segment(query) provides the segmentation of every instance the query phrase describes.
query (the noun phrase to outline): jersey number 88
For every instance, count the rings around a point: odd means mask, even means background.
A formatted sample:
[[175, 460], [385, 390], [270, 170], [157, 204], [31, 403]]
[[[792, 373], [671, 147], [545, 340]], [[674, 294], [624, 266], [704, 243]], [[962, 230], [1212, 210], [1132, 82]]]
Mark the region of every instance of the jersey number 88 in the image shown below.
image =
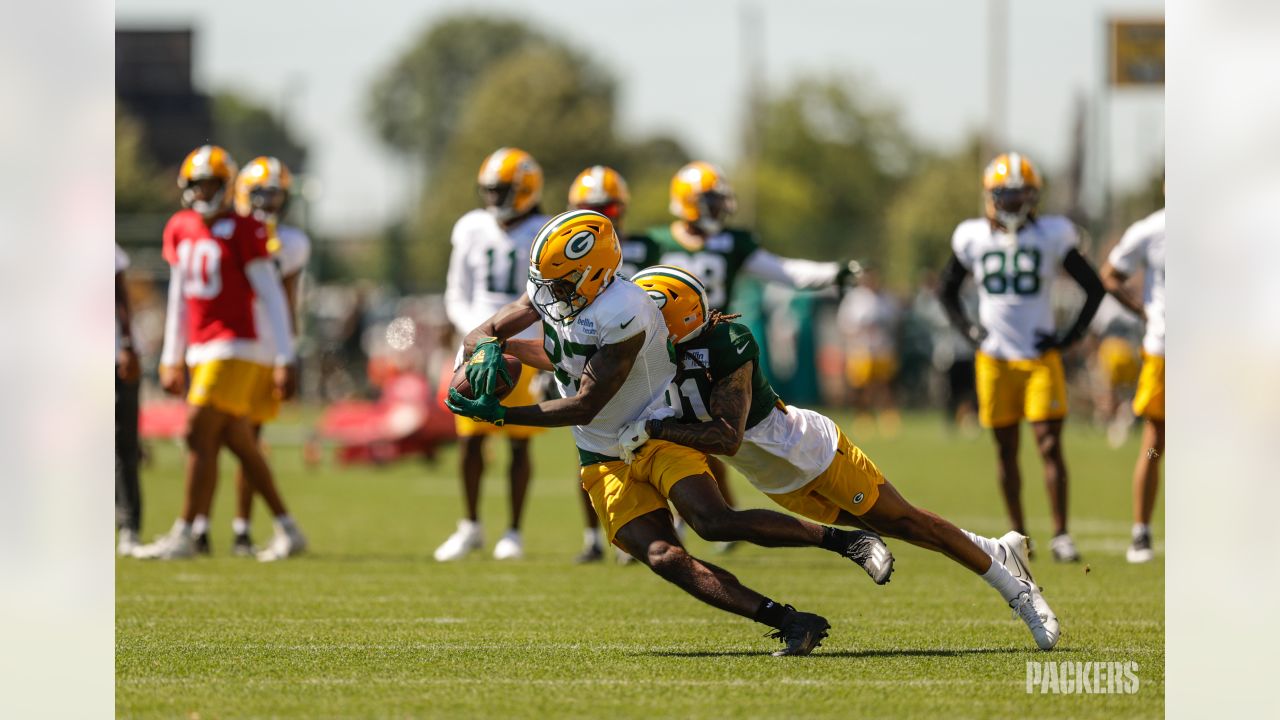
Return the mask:
[[982, 284], [988, 293], [994, 295], [1004, 294], [1008, 292], [1018, 295], [1034, 295], [1040, 291], [1041, 283], [1040, 272], [1041, 254], [1039, 250], [1032, 248], [1018, 248], [1012, 255], [1013, 273], [1007, 273], [1009, 257], [1004, 251], [990, 251], [982, 256], [983, 279]]

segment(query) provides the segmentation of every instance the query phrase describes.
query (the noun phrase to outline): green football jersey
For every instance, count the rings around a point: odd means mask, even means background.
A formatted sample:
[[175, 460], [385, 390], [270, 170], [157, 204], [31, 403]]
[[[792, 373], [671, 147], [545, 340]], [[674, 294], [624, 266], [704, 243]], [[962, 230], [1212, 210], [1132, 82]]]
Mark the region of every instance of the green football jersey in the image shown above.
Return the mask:
[[751, 254], [760, 247], [754, 233], [740, 229], [727, 229], [706, 239], [702, 250], [690, 251], [678, 242], [673, 235], [669, 225], [652, 228], [644, 235], [628, 238], [633, 244], [629, 257], [624, 247], [624, 261], [634, 264], [640, 269], [657, 264], [671, 265], [683, 268], [697, 276], [706, 286], [710, 307], [724, 310], [732, 298], [732, 292], [739, 273]]
[[730, 375], [748, 362], [754, 362], [751, 381], [752, 395], [745, 428], [750, 429], [767, 417], [774, 407], [782, 407], [782, 402], [763, 374], [759, 360], [759, 347], [749, 328], [737, 322], [720, 322], [700, 336], [677, 347], [678, 367], [675, 383], [678, 398], [668, 397], [668, 404], [678, 409], [680, 422], [703, 422], [711, 420], [709, 413], [711, 390], [714, 383]]

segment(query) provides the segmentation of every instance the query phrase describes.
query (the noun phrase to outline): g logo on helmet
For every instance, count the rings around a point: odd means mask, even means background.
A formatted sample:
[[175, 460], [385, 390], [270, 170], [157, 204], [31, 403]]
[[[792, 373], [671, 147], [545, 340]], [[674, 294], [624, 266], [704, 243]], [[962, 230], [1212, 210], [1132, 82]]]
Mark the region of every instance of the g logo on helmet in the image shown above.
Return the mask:
[[566, 245], [565, 250], [566, 257], [576, 260], [583, 257], [591, 251], [594, 246], [596, 239], [595, 235], [588, 230], [582, 230], [573, 236]]
[[858, 491], [853, 498], [853, 504], [857, 504], [861, 503], [864, 498], [864, 493]]
[[657, 290], [650, 290], [646, 292], [650, 296], [660, 309], [664, 308], [667, 302], [667, 298], [665, 294]]

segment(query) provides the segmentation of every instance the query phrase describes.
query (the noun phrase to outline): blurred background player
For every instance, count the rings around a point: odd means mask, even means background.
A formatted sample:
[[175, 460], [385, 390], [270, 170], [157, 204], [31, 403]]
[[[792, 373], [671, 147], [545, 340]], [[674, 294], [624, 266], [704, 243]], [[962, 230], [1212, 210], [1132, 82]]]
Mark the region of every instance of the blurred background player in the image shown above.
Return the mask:
[[[275, 394], [272, 403], [292, 395], [295, 382], [294, 353], [283, 289], [269, 254], [267, 228], [255, 219], [237, 216], [230, 207], [237, 165], [224, 149], [207, 144], [191, 152], [183, 162], [178, 178], [184, 208], [172, 216], [164, 229], [163, 252], [172, 269], [159, 380], [168, 394], [181, 395], [187, 385], [186, 366], [191, 367], [187, 437], [188, 453], [186, 487], [180, 515], [169, 534], [138, 550], [136, 556], [151, 559], [173, 559], [193, 556], [192, 524], [200, 507], [207, 506], [216, 481], [218, 453], [224, 445], [238, 457], [252, 486], [262, 495], [275, 516], [276, 537], [258, 558], [266, 562], [302, 552], [307, 542], [287, 512], [253, 433], [252, 422], [270, 417], [269, 391]], [[262, 365], [253, 309], [255, 295], [262, 303], [274, 336], [273, 366]]]
[[1090, 371], [1094, 392], [1094, 422], [1106, 430], [1108, 444], [1113, 448], [1119, 448], [1127, 438], [1134, 416], [1126, 400], [1131, 398], [1139, 376], [1142, 329], [1141, 318], [1125, 307], [1113, 297], [1106, 296], [1091, 323], [1085, 344], [1089, 349]]
[[[503, 147], [486, 157], [478, 174], [478, 192], [484, 208], [467, 212], [454, 226], [445, 295], [446, 313], [461, 338], [503, 307], [523, 295], [528, 273], [530, 248], [537, 233], [547, 219], [538, 208], [544, 179], [542, 170], [533, 157], [521, 149]], [[494, 546], [493, 555], [496, 559], [519, 559], [524, 555], [520, 527], [531, 471], [530, 438], [543, 430], [521, 426], [499, 427], [457, 415], [455, 422], [461, 450], [461, 471], [466, 517], [458, 521], [457, 528], [433, 554], [437, 561], [454, 561], [483, 546], [484, 538], [479, 520], [480, 484], [485, 469], [484, 438], [492, 433], [506, 434], [510, 444], [510, 526]], [[519, 406], [537, 402], [531, 388], [536, 369], [526, 367], [504, 405]], [[533, 325], [516, 337], [539, 338], [539, 328]]]
[[631, 241], [644, 243], [645, 257], [634, 261], [640, 267], [662, 264], [685, 268], [701, 278], [706, 287], [711, 306], [716, 309], [728, 308], [738, 276], [742, 273], [798, 289], [821, 289], [840, 284], [856, 270], [856, 265], [779, 257], [761, 247], [755, 235], [749, 230], [726, 227], [727, 218], [737, 209], [735, 195], [722, 170], [710, 163], [695, 161], [684, 166], [673, 177], [670, 187], [670, 211], [677, 219], [668, 226], [653, 228]]
[[[1102, 277], [1107, 289], [1119, 302], [1145, 319], [1146, 331], [1143, 340], [1143, 364], [1133, 405], [1134, 413], [1144, 419], [1143, 443], [1134, 470], [1134, 523], [1131, 546], [1125, 555], [1130, 563], [1145, 563], [1153, 558], [1150, 524], [1159, 485], [1160, 461], [1164, 452], [1165, 428], [1165, 210], [1161, 209], [1131, 226], [1111, 253], [1102, 270]], [[1125, 288], [1125, 281], [1140, 269], [1144, 271], [1142, 303], [1138, 302]]]
[[141, 373], [139, 359], [134, 347], [131, 311], [123, 274], [129, 265], [129, 257], [117, 244], [115, 248], [116, 370], [115, 385], [115, 480], [116, 522], [118, 533], [117, 553], [122, 556], [131, 556], [138, 546], [141, 516], [141, 497], [139, 481], [140, 446], [139, 441], [139, 385]]
[[[983, 172], [986, 217], [963, 221], [954, 231], [951, 256], [943, 273], [943, 302], [953, 323], [977, 346], [976, 377], [981, 425], [992, 429], [998, 453], [998, 477], [1013, 530], [1027, 535], [1021, 501], [1021, 478], [1018, 462], [1020, 421], [1030, 421], [1043, 463], [1054, 528], [1051, 549], [1056, 561], [1076, 561], [1080, 557], [1067, 528], [1068, 477], [1062, 450], [1062, 425], [1067, 412], [1066, 382], [1059, 350], [1080, 341], [1106, 292], [1095, 270], [1077, 249], [1078, 237], [1074, 225], [1063, 216], [1036, 216], [1042, 180], [1029, 158], [1013, 152], [997, 156]], [[1063, 334], [1056, 333], [1051, 302], [1051, 287], [1062, 268], [1086, 291], [1085, 302], [1072, 326]], [[971, 273], [979, 286], [978, 324], [974, 324], [967, 316], [960, 301], [960, 287]]]
[[873, 412], [881, 433], [894, 437], [900, 428], [900, 419], [893, 395], [892, 384], [898, 369], [897, 337], [902, 313], [899, 303], [882, 285], [878, 268], [864, 267], [857, 286], [846, 294], [839, 307], [837, 319], [846, 341], [846, 376], [854, 395], [855, 408], [862, 415], [857, 419], [868, 421]]
[[[298, 335], [297, 307], [300, 280], [310, 257], [311, 241], [300, 228], [282, 223], [292, 186], [292, 176], [286, 165], [276, 157], [260, 156], [252, 160], [240, 171], [235, 184], [234, 207], [239, 215], [254, 218], [266, 226], [268, 233], [268, 248], [281, 277], [288, 309], [290, 330], [296, 346]], [[235, 516], [232, 521], [233, 538], [232, 553], [237, 556], [252, 557], [256, 551], [249, 533], [253, 493], [241, 465], [237, 470], [235, 483], [236, 495]], [[271, 335], [271, 326], [260, 301], [254, 300], [255, 325], [263, 355], [259, 362], [270, 365], [274, 340]], [[196, 551], [206, 554], [210, 553], [207, 527], [213, 501], [210, 493], [208, 504], [201, 508], [193, 528]], [[265, 386], [260, 389], [268, 394], [262, 402], [267, 409], [279, 404], [271, 395], [271, 388]], [[265, 457], [266, 449], [261, 440], [262, 422], [255, 419], [253, 430]]]

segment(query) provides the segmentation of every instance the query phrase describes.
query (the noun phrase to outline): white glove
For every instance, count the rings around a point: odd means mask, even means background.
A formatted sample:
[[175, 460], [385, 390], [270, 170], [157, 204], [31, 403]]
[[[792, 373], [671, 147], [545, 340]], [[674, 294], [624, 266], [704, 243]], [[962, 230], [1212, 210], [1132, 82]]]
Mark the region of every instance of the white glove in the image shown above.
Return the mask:
[[648, 419], [642, 418], [625, 425], [619, 432], [618, 439], [620, 447], [620, 458], [629, 465], [634, 461], [635, 453], [643, 444], [649, 440], [649, 435], [646, 427]]

